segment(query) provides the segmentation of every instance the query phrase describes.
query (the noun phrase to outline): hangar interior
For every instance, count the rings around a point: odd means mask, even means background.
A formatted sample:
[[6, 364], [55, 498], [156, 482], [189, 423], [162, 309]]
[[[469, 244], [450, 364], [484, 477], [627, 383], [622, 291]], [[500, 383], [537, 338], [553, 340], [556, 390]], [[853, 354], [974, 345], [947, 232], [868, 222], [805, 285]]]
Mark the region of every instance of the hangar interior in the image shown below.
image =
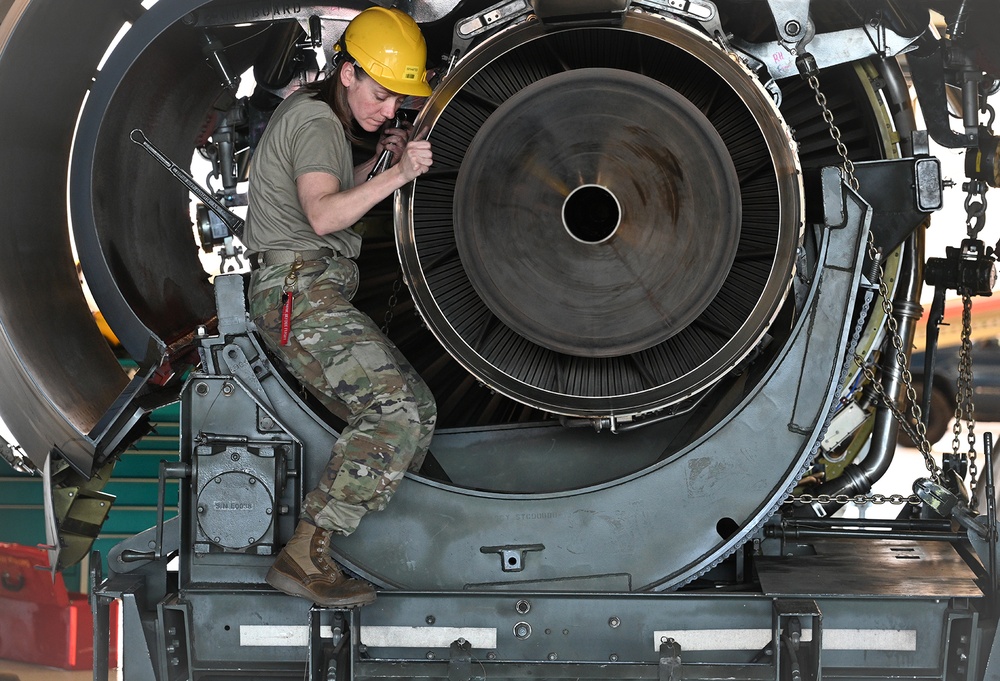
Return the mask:
[[[254, 147], [279, 101], [332, 63], [334, 42], [367, 2], [265, 2], [261, 0], [90, 0], [86, 3], [0, 0], [0, 72], [3, 156], [0, 291], [0, 414], [18, 442], [1, 450], [11, 465], [45, 479], [50, 565], [61, 572], [87, 559], [94, 616], [94, 679], [106, 678], [111, 604], [121, 613], [123, 678], [133, 680], [448, 678], [453, 679], [1000, 679], [995, 491], [991, 439], [976, 432], [971, 370], [972, 300], [993, 293], [996, 256], [986, 239], [987, 191], [1000, 185], [1000, 155], [991, 99], [1000, 88], [1000, 6], [989, 0], [412, 0], [396, 3], [422, 25], [434, 93], [405, 107], [434, 147], [434, 167], [364, 219], [357, 306], [376, 319], [433, 389], [440, 424], [421, 470], [408, 474], [391, 504], [331, 548], [338, 562], [379, 588], [377, 602], [356, 611], [321, 608], [272, 590], [262, 578], [296, 523], [304, 492], [314, 487], [342, 425], [267, 352], [246, 312], [246, 266], [239, 238]], [[102, 555], [90, 554], [116, 499], [103, 488], [151, 429], [151, 415], [173, 404], [179, 411], [177, 455], [159, 464], [155, 520]], [[934, 348], [947, 294], [962, 298], [962, 375], [955, 415], [968, 426], [966, 452], [934, 453], [926, 436], [930, 389], [914, 380], [909, 356], [916, 340]], [[894, 458], [900, 433], [916, 445], [927, 471], [903, 494], [872, 493]], [[926, 257], [926, 232], [947, 201], [965, 201], [945, 257]], [[930, 141], [965, 153], [965, 178], [945, 178]], [[898, 509], [893, 519], [843, 518], [843, 508], [869, 501]]]

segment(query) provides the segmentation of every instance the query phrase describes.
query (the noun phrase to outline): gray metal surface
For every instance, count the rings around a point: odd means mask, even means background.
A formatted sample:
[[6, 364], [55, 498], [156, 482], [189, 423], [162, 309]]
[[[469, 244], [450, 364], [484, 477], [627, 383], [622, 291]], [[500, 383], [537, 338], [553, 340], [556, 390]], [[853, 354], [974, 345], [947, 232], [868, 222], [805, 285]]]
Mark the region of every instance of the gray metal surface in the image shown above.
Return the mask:
[[[672, 588], [690, 581], [742, 544], [753, 529], [773, 512], [808, 460], [822, 420], [837, 388], [837, 365], [847, 339], [843, 324], [851, 309], [860, 235], [851, 229], [832, 232], [807, 312], [796, 326], [791, 343], [765, 382], [711, 432], [670, 458], [621, 479], [575, 491], [545, 495], [493, 494], [458, 488], [417, 477], [404, 482], [386, 511], [370, 516], [354, 535], [336, 541], [335, 549], [343, 561], [378, 584], [420, 589], [617, 589], [640, 590]], [[526, 552], [521, 572], [504, 572], [499, 554], [480, 552], [481, 547], [524, 545], [542, 543], [545, 550]], [[722, 528], [731, 523], [735, 530], [722, 536]], [[785, 389], [791, 383], [800, 387], [795, 392]]]
[[[849, 315], [858, 278], [858, 255], [864, 228], [829, 231], [821, 253], [822, 274], [816, 280], [807, 309], [771, 374], [718, 426], [684, 450], [642, 470], [602, 484], [550, 494], [501, 494], [480, 492], [410, 475], [386, 510], [370, 516], [353, 536], [337, 540], [335, 550], [343, 562], [379, 585], [415, 589], [564, 589], [625, 591], [674, 588], [691, 580], [733, 551], [775, 509], [810, 457], [820, 423], [838, 389], [837, 362], [848, 340], [843, 321]], [[272, 369], [253, 337], [240, 335], [232, 339], [205, 337], [207, 366], [220, 373], [218, 377], [195, 378], [181, 418], [186, 444], [220, 433], [235, 441], [287, 441], [286, 432], [302, 443], [302, 462], [291, 478], [311, 490], [323, 468], [336, 432], [318, 420]], [[259, 577], [267, 562], [247, 553], [220, 562], [211, 546], [182, 561], [182, 573], [197, 581]], [[220, 286], [220, 315], [233, 332], [244, 301]], [[265, 395], [260, 397], [236, 376], [226, 377], [233, 356], [241, 367], [247, 360]], [[284, 490], [293, 500], [281, 514], [283, 524], [295, 517], [295, 492]], [[511, 554], [520, 559], [519, 571], [504, 569]], [[242, 578], [232, 574], [232, 559], [243, 565]], [[186, 459], [195, 455], [187, 444], [182, 450]], [[784, 388], [793, 383], [802, 387], [795, 393]], [[219, 282], [242, 281], [235, 274]], [[235, 343], [243, 353], [229, 352]]]
[[[178, 0], [156, 4], [140, 15], [120, 41], [95, 80], [80, 119], [71, 167], [70, 190], [74, 232], [84, 271], [100, 309], [130, 355], [138, 361], [158, 366], [172, 345], [180, 345], [197, 325], [210, 323], [214, 315], [212, 291], [192, 240], [187, 188], [172, 178], [160, 165], [130, 141], [129, 133], [139, 127], [166, 156], [180, 163], [193, 154], [192, 142], [214, 100], [224, 94], [213, 71], [204, 62], [194, 29], [184, 29], [179, 20], [208, 0]], [[226, 53], [237, 74], [250, 65], [236, 49]]]
[[[433, 645], [435, 631], [454, 626], [488, 630], [477, 641], [496, 635], [496, 648], [473, 646], [472, 657], [483, 665], [479, 672], [487, 678], [526, 678], [524, 670], [505, 676], [505, 667], [516, 668], [519, 661], [539, 663], [535, 673], [546, 678], [575, 678], [559, 664], [586, 663], [596, 666], [581, 669], [579, 678], [656, 678], [629, 668], [627, 663], [657, 664], [662, 637], [670, 636], [679, 644], [685, 679], [700, 678], [698, 665], [748, 663], [772, 641], [775, 612], [796, 604], [796, 600], [757, 595], [633, 594], [553, 594], [522, 592], [507, 595], [474, 593], [421, 594], [390, 592], [352, 616], [361, 642], [385, 641], [385, 627], [396, 626], [409, 629], [410, 637], [395, 636], [395, 645], [370, 645], [365, 659], [355, 661], [355, 678], [375, 678], [379, 662], [409, 662], [415, 666], [397, 672], [400, 676], [432, 674], [435, 666], [448, 665], [448, 647]], [[943, 669], [946, 655], [938, 644], [949, 634], [951, 605], [947, 599], [916, 596], [910, 599], [892, 598], [827, 597], [814, 600], [822, 616], [823, 670], [833, 678], [896, 678], [895, 674]], [[773, 668], [770, 656], [760, 654], [748, 668], [730, 667], [730, 674], [706, 678], [776, 678], [752, 674], [754, 669]], [[811, 640], [808, 618], [803, 618], [803, 641]], [[324, 617], [325, 611], [319, 609], [313, 616]]]
[[976, 575], [951, 544], [946, 542], [873, 539], [823, 539], [811, 543], [814, 553], [789, 557], [760, 557], [755, 562], [762, 589], [765, 594], [777, 596], [788, 594], [883, 596], [942, 598], [964, 597], [977, 598], [984, 594], [976, 583]]
[[129, 1], [103, 0], [68, 5], [17, 0], [10, 5], [0, 24], [0, 85], [7, 94], [0, 103], [0, 235], [0, 380], [9, 399], [2, 400], [2, 418], [33, 462], [40, 466], [53, 446], [59, 448], [74, 465], [89, 472], [94, 449], [86, 437], [126, 384], [126, 377], [97, 328], [80, 289], [69, 238], [65, 185], [74, 124], [97, 64], [124, 19]]

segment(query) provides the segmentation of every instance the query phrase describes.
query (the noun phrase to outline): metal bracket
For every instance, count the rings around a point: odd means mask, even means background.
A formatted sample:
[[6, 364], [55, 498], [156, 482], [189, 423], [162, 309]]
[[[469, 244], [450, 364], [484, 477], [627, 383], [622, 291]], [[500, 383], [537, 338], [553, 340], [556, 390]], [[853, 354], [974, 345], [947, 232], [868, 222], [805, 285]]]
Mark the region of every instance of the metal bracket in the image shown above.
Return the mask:
[[503, 0], [477, 13], [462, 19], [455, 24], [451, 56], [453, 60], [460, 59], [471, 44], [475, 38], [491, 33], [531, 13], [532, 7], [529, 0]]
[[923, 503], [940, 516], [944, 518], [952, 518], [970, 533], [970, 538], [975, 535], [984, 540], [989, 538], [990, 531], [981, 518], [968, 509], [964, 501], [947, 489], [932, 480], [925, 478], [920, 478], [913, 483], [913, 490]]
[[448, 667], [448, 677], [449, 681], [471, 681], [472, 677], [472, 666], [471, 643], [465, 639], [459, 638], [452, 643], [450, 647], [450, 657]]
[[[228, 365], [229, 372], [241, 382], [248, 390], [252, 392], [261, 403], [269, 408], [274, 408], [261, 384], [257, 374], [242, 348], [235, 344], [227, 344], [222, 351], [222, 355]], [[225, 373], [224, 369], [220, 369], [220, 373]]]
[[649, 9], [664, 11], [675, 15], [705, 23], [717, 19], [718, 13], [715, 4], [706, 0], [637, 0], [634, 4]]
[[248, 328], [248, 322], [244, 279], [241, 274], [227, 274], [218, 276], [213, 281], [218, 320], [218, 333], [222, 336], [241, 334], [246, 332]]
[[809, 32], [810, 21], [809, 16], [810, 0], [768, 0], [778, 33], [782, 41], [793, 45], [803, 42]]
[[524, 568], [524, 554], [529, 551], [541, 551], [545, 548], [543, 544], [531, 544], [525, 545], [485, 546], [480, 548], [480, 552], [485, 554], [492, 553], [498, 553], [501, 558], [501, 567], [504, 572], [521, 572]]
[[10, 443], [0, 434], [0, 458], [4, 459], [14, 470], [20, 473], [37, 474], [41, 474], [38, 468], [18, 445]]
[[666, 638], [660, 642], [659, 651], [658, 681], [681, 681], [682, 677], [681, 646], [672, 638]]
[[[910, 51], [917, 39], [902, 36], [888, 29], [877, 29], [885, 42], [881, 46], [874, 40], [867, 27], [859, 27], [832, 32], [817, 34], [809, 41], [809, 53], [813, 55], [819, 69], [883, 54], [890, 57]], [[771, 76], [776, 80], [800, 75], [793, 50], [785, 42], [779, 41], [760, 43], [753, 43], [730, 37], [730, 43], [735, 50], [749, 57], [766, 68]]]
[[[806, 681], [821, 681], [822, 614], [816, 602], [810, 599], [777, 599], [773, 602], [772, 617], [772, 645], [775, 652], [775, 679], [787, 678], [782, 669], [786, 664], [791, 678]], [[808, 655], [803, 655], [805, 639], [802, 635], [802, 620], [807, 618], [811, 622], [810, 630], [811, 636], [808, 647]]]

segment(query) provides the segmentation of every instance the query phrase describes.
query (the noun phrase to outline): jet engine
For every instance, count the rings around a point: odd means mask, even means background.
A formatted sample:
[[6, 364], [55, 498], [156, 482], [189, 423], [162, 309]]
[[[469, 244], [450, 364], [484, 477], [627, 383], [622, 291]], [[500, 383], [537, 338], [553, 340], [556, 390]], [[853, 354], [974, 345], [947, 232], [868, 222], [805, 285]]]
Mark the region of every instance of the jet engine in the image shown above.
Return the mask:
[[[756, 0], [416, 1], [403, 3], [427, 34], [435, 90], [427, 100], [407, 103], [434, 150], [434, 167], [365, 220], [358, 306], [378, 321], [433, 389], [441, 414], [429, 456], [401, 485], [390, 505], [332, 548], [336, 559], [383, 591], [363, 614], [316, 609], [266, 588], [262, 577], [294, 525], [303, 493], [315, 486], [340, 425], [261, 345], [246, 313], [240, 242], [221, 222], [245, 204], [245, 177], [260, 133], [281, 97], [322, 71], [345, 24], [369, 3], [273, 3], [254, 0], [100, 0], [65, 4], [7, 1], [0, 37], [3, 130], [4, 227], [0, 232], [0, 375], [8, 387], [0, 409], [19, 443], [10, 458], [84, 494], [53, 518], [53, 565], [65, 566], [84, 556], [101, 523], [91, 503], [124, 449], [145, 434], [151, 410], [180, 400], [182, 417], [179, 459], [161, 466], [161, 522], [116, 548], [94, 575], [99, 635], [111, 600], [122, 602], [127, 678], [162, 680], [243, 676], [362, 678], [363, 660], [417, 648], [428, 665], [450, 656], [449, 678], [473, 678], [468, 643], [488, 661], [518, 660], [494, 678], [532, 676], [531, 665], [571, 658], [553, 679], [608, 660], [684, 668], [672, 630], [722, 630], [707, 624], [655, 624], [654, 608], [697, 619], [674, 595], [766, 592], [784, 568], [767, 562], [815, 549], [791, 546], [792, 527], [822, 534], [839, 507], [869, 493], [893, 457], [900, 420], [918, 442], [922, 425], [902, 414], [915, 399], [908, 368], [924, 278], [923, 234], [946, 186], [928, 140], [969, 150], [968, 208], [996, 184], [997, 141], [984, 115], [1000, 74], [988, 35], [1000, 22], [989, 3], [787, 2]], [[850, 629], [852, 607], [799, 590], [794, 599], [713, 600], [696, 607], [773, 629], [770, 665], [776, 678], [799, 663], [785, 637], [804, 622], [817, 643], [799, 654], [820, 673], [820, 626]], [[977, 627], [975, 572], [956, 557], [954, 592], [927, 591], [927, 636], [976, 638], [979, 657], [960, 678], [985, 670], [992, 637]], [[930, 479], [902, 505], [930, 507], [938, 533], [955, 517], [979, 553], [996, 558], [983, 517], [972, 512], [957, 470], [936, 462], [925, 446]], [[920, 654], [877, 644], [858, 657], [831, 655], [845, 675], [955, 666], [955, 649]], [[931, 285], [988, 296], [993, 255], [972, 232]], [[136, 368], [125, 371], [94, 323], [73, 262], [77, 253], [92, 298]], [[603, 647], [622, 619], [609, 611], [633, 613], [654, 645]], [[180, 480], [178, 517], [163, 521], [162, 485]], [[198, 193], [189, 161], [207, 161], [218, 187]], [[603, 627], [571, 642], [569, 621], [596, 613]], [[951, 133], [946, 99], [957, 90], [965, 128]], [[918, 129], [909, 89], [912, 83], [926, 112], [928, 131]], [[696, 651], [696, 664], [725, 666], [736, 660]], [[943, 38], [928, 23], [931, 8], [951, 22]], [[440, 635], [411, 644], [400, 626]], [[915, 537], [892, 525], [873, 529], [902, 541]], [[559, 612], [558, 625], [539, 625], [539, 609]], [[217, 246], [222, 265], [205, 266]]]

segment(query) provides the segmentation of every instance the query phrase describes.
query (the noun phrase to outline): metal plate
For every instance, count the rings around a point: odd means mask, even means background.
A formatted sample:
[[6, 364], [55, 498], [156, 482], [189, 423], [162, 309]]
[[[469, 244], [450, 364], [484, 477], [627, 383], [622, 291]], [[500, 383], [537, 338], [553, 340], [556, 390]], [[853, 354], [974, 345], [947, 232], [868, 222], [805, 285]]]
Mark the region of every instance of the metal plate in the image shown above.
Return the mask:
[[755, 561], [763, 592], [771, 595], [794, 594], [865, 595], [881, 596], [886, 595], [930, 597], [982, 597], [982, 592], [975, 582], [975, 575], [951, 545], [945, 542], [888, 540], [884, 539], [829, 539], [814, 542], [815, 555], [788, 557], [763, 557]]

